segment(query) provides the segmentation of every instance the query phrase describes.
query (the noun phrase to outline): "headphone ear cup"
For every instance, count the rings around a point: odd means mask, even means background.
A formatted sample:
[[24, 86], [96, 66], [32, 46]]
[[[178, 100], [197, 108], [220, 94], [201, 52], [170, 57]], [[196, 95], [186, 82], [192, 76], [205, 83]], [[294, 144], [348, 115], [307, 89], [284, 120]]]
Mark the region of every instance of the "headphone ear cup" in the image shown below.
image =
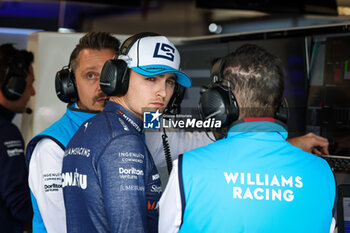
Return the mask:
[[68, 68], [63, 68], [63, 69], [59, 71], [56, 73], [55, 82], [55, 88], [57, 97], [63, 102], [68, 103], [72, 103], [77, 101], [78, 99], [78, 95], [75, 83], [75, 77], [73, 72]]
[[202, 120], [206, 120], [209, 118], [215, 118], [215, 120], [221, 121], [221, 126], [223, 127], [228, 126], [238, 119], [239, 115], [239, 110], [237, 102], [233, 94], [230, 94], [231, 90], [220, 87], [220, 85], [215, 84], [202, 94], [200, 98], [199, 109]]
[[111, 59], [113, 60], [108, 60], [104, 65], [101, 72], [100, 81], [100, 87], [103, 92], [108, 96], [122, 96], [126, 94], [128, 89], [130, 72], [126, 62], [124, 60], [116, 59]]
[[22, 77], [17, 75], [13, 75], [15, 76], [10, 76], [4, 84], [2, 88], [2, 91], [5, 97], [9, 100], [15, 101], [16, 100], [20, 99], [24, 92], [26, 87], [26, 77]]
[[181, 104], [185, 94], [186, 88], [176, 83], [175, 85], [174, 92], [172, 96], [169, 101], [169, 102], [164, 111], [164, 114], [169, 114], [173, 115], [180, 114], [181, 110]]
[[286, 124], [288, 123], [289, 115], [289, 111], [287, 99], [283, 96], [281, 100], [281, 103], [275, 114], [275, 118], [280, 121]]

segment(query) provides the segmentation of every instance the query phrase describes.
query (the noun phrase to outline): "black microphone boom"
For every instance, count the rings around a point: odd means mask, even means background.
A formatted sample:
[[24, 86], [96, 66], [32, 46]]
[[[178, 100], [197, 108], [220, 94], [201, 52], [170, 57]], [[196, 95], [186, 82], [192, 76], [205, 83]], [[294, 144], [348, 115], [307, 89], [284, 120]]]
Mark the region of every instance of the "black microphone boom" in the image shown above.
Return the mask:
[[32, 109], [28, 107], [25, 109], [25, 113], [30, 114], [32, 113]]

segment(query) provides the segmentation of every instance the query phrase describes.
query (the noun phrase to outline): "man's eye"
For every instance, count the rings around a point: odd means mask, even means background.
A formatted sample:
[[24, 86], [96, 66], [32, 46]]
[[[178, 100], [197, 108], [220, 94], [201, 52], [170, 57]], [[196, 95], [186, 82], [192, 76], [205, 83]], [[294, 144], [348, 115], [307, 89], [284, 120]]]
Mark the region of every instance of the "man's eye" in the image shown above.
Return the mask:
[[146, 80], [150, 81], [154, 81], [156, 79], [153, 77], [147, 77]]
[[175, 80], [171, 79], [168, 79], [167, 82], [169, 85], [174, 86], [175, 84]]
[[95, 78], [95, 74], [91, 73], [89, 74], [87, 74], [87, 78], [90, 79], [94, 79]]

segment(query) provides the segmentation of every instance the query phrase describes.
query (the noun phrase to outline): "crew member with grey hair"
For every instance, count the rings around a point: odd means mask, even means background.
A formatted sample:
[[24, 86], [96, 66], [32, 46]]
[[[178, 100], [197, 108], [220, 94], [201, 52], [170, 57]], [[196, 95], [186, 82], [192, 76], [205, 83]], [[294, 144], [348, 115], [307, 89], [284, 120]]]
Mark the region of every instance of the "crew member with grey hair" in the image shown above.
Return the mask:
[[[176, 160], [166, 188], [160, 201], [160, 209], [159, 232], [233, 232], [284, 232], [288, 233], [303, 232], [329, 232], [334, 230], [333, 211], [335, 200], [336, 185], [332, 170], [324, 159], [303, 151], [286, 141], [288, 133], [284, 125], [274, 118], [283, 94], [284, 82], [284, 72], [280, 59], [257, 46], [248, 44], [240, 47], [220, 60], [214, 70], [218, 77], [215, 82], [201, 98], [201, 108], [205, 117], [217, 111], [221, 118], [227, 114], [225, 124], [230, 127], [226, 137], [206, 146], [185, 153]], [[214, 104], [219, 102], [223, 105]]]

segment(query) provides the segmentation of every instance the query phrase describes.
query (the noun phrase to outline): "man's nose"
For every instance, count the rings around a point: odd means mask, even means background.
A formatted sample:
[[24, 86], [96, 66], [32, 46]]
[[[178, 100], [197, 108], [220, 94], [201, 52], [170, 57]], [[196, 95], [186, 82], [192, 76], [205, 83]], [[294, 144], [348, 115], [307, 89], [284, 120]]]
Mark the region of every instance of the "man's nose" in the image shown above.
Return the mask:
[[159, 81], [157, 88], [157, 96], [159, 96], [163, 98], [166, 97], [166, 82], [162, 82], [164, 81], [160, 82]]
[[104, 94], [105, 96], [105, 94], [102, 90], [100, 84], [100, 80], [98, 80], [97, 89], [98, 94]]

